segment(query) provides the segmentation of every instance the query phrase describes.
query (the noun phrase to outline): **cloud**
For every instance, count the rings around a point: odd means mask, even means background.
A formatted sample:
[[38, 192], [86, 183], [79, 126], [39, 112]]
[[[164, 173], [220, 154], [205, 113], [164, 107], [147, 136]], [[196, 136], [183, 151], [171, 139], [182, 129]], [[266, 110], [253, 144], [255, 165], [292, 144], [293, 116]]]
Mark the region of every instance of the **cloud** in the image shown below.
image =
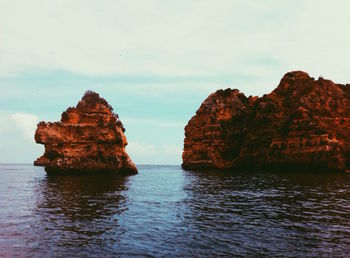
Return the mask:
[[0, 163], [31, 163], [38, 157], [42, 155], [44, 149], [43, 145], [35, 144], [34, 139], [34, 135], [35, 129], [38, 119], [36, 115], [27, 113], [17, 112], [11, 112], [0, 110], [0, 144], [2, 148], [0, 150]]
[[156, 154], [156, 146], [152, 144], [145, 144], [137, 142], [132, 141], [128, 143], [127, 148], [128, 153], [132, 156], [151, 156]]
[[162, 148], [164, 152], [166, 155], [177, 156], [181, 157], [182, 153], [182, 148], [176, 145], [172, 144], [163, 144]]
[[34, 135], [38, 121], [38, 117], [36, 115], [30, 114], [20, 113], [16, 113], [11, 115], [11, 119], [13, 123], [15, 129], [20, 132], [20, 133], [25, 140], [30, 142], [34, 142]]
[[39, 0], [27, 1], [13, 0], [0, 2], [0, 15], [1, 19], [0, 70], [2, 74], [13, 75], [29, 70], [61, 70], [90, 75], [145, 75], [190, 76], [188, 79], [201, 75], [210, 76], [220, 74], [236, 74], [255, 75], [263, 78], [262, 84], [275, 83], [276, 72], [278, 76], [290, 69], [304, 69], [342, 79], [350, 73], [347, 64], [349, 55], [346, 49], [350, 42], [350, 36], [346, 33], [350, 18], [347, 14], [350, 5], [348, 1], [302, 1], [298, 0], [286, 2], [277, 0], [259, 1], [216, 1], [212, 0], [194, 1], [161, 1], [151, 0], [146, 2], [134, 1], [98, 1], [70, 0], [51, 1]]
[[0, 111], [0, 133], [7, 132], [11, 131], [11, 130], [13, 126], [13, 125], [10, 120], [10, 117], [6, 112]]
[[161, 145], [142, 143], [134, 141], [130, 141], [126, 149], [132, 160], [137, 164], [180, 164], [181, 162], [182, 148], [174, 144], [163, 144]]

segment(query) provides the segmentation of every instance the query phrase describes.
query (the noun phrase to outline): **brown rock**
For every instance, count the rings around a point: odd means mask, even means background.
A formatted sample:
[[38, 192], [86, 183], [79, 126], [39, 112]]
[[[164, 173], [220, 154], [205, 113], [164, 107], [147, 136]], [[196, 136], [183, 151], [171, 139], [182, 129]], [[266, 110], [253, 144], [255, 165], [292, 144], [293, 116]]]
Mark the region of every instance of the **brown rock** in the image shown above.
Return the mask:
[[312, 78], [305, 72], [297, 71], [287, 73], [282, 79], [278, 87], [271, 93], [262, 97], [246, 97], [237, 90], [220, 90], [210, 95], [202, 104], [196, 114], [189, 122], [185, 129], [185, 139], [182, 166], [186, 169], [216, 168], [221, 169], [239, 168], [250, 169], [294, 169], [317, 170], [345, 170], [350, 167], [350, 85], [335, 84], [331, 81], [320, 78], [316, 80]]
[[71, 107], [61, 114], [61, 121], [52, 123], [40, 122], [35, 133], [35, 142], [45, 145], [45, 153], [33, 163], [37, 166], [45, 166], [45, 169], [48, 173], [53, 172], [57, 173], [72, 172], [105, 171], [112, 171], [133, 174], [137, 173], [137, 168], [131, 160], [125, 150], [127, 144], [127, 140], [124, 134], [125, 130], [117, 114], [113, 113], [112, 107], [102, 98], [95, 92], [87, 91], [76, 107]]

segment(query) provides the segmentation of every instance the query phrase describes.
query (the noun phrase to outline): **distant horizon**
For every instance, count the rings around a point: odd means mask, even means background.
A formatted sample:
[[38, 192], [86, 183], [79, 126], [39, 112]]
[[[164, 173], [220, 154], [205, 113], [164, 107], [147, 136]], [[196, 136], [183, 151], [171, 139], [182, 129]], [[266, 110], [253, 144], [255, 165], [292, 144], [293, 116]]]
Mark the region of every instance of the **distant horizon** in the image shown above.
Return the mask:
[[[134, 164], [137, 166], [181, 166], [181, 164]], [[29, 165], [34, 166], [34, 164], [32, 163], [0, 163], [0, 165]]]

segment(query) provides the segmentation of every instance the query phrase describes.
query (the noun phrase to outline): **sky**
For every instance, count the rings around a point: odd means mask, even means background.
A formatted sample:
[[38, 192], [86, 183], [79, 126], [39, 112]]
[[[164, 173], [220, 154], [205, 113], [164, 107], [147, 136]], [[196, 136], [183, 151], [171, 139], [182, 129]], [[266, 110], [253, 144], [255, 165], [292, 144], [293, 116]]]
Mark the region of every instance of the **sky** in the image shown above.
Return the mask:
[[304, 70], [314, 77], [322, 76], [339, 83], [350, 82], [350, 32], [349, 1], [277, 0], [253, 1], [227, 0], [153, 0], [137, 1], [101, 0], [97, 1], [87, 0], [0, 0], [0, 163], [30, 163], [43, 154], [44, 147], [35, 143], [33, 138], [37, 122], [42, 121], [58, 121], [62, 112], [69, 106], [75, 106], [86, 90], [95, 90], [110, 103], [124, 124], [128, 141], [127, 151], [136, 164], [181, 164], [184, 134], [184, 127], [206, 97], [217, 89], [236, 88], [247, 95], [262, 95], [272, 91], [286, 72], [294, 70]]

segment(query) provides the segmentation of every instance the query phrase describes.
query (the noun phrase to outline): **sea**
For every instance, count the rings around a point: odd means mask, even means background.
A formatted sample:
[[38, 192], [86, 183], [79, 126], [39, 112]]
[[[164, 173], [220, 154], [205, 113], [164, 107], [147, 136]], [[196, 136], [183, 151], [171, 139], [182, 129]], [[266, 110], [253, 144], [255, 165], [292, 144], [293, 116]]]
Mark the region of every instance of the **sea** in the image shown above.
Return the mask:
[[220, 171], [185, 171], [178, 166], [138, 165], [139, 174], [127, 177], [112, 174], [84, 175], [46, 175], [44, 168], [20, 164], [1, 164], [0, 169], [0, 257], [277, 257], [350, 257], [350, 173], [340, 173], [270, 172]]

